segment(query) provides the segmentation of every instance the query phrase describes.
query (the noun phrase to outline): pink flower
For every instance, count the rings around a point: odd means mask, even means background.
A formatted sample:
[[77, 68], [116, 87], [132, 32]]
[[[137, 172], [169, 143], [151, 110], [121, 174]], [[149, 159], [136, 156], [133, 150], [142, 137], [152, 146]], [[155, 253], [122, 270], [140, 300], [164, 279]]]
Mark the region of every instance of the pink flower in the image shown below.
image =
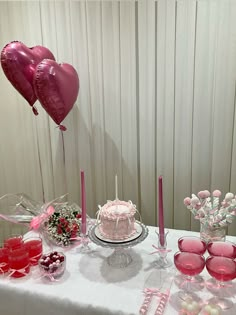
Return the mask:
[[207, 190], [202, 191], [198, 192], [198, 197], [202, 199], [208, 198], [210, 196], [210, 192]]
[[73, 224], [73, 230], [76, 231], [78, 230], [78, 226], [75, 224]]
[[62, 230], [59, 226], [57, 229], [57, 233], [60, 234], [62, 234], [63, 231]]
[[220, 197], [221, 195], [221, 191], [219, 190], [214, 190], [213, 193], [213, 197]]
[[202, 199], [207, 198], [205, 196], [205, 192], [204, 191], [200, 191], [199, 193], [198, 191], [198, 197]]
[[191, 199], [188, 197], [187, 196], [184, 200], [184, 204], [185, 206], [189, 206], [191, 203]]
[[211, 194], [210, 193], [208, 190], [203, 191], [205, 192], [205, 194], [206, 198], [210, 197]]
[[77, 235], [77, 231], [72, 231], [71, 234], [71, 238], [75, 238]]

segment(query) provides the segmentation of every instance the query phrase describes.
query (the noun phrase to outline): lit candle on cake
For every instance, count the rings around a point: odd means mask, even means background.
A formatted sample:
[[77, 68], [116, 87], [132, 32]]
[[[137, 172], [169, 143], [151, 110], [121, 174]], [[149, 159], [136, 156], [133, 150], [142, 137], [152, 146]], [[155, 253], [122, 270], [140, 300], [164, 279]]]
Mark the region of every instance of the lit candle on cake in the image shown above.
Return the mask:
[[159, 226], [159, 235], [160, 245], [163, 246], [164, 246], [165, 241], [164, 238], [165, 238], [164, 231], [164, 221], [163, 204], [163, 193], [162, 180], [162, 176], [160, 176], [159, 179], [159, 206], [158, 210]]
[[81, 220], [82, 220], [81, 227], [81, 233], [84, 235], [86, 235], [86, 205], [85, 186], [84, 171], [81, 171], [81, 200], [82, 206], [81, 204], [82, 209], [82, 213]]

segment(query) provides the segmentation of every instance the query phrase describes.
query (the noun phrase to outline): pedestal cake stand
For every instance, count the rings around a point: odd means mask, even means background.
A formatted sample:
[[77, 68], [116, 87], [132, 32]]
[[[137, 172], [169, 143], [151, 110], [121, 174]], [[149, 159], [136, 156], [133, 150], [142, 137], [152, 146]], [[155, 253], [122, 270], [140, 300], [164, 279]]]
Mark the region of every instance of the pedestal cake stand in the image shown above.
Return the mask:
[[136, 221], [135, 224], [136, 233], [128, 239], [124, 240], [114, 240], [108, 239], [102, 236], [99, 231], [99, 223], [91, 227], [88, 233], [90, 240], [96, 244], [103, 247], [108, 248], [114, 249], [113, 253], [107, 258], [107, 263], [111, 266], [115, 268], [124, 268], [128, 266], [132, 261], [131, 254], [127, 253], [126, 249], [134, 246], [142, 242], [148, 235], [148, 229], [145, 225], [138, 221]]

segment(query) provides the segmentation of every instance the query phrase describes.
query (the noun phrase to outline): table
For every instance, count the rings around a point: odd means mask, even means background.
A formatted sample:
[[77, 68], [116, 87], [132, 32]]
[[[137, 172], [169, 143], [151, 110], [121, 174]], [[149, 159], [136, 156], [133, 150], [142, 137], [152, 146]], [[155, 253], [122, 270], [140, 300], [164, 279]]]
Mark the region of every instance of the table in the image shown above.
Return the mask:
[[[100, 247], [92, 243], [90, 246], [93, 252], [85, 254], [78, 253], [78, 248], [64, 249], [67, 259], [67, 269], [60, 281], [54, 282], [44, 279], [38, 277], [38, 267], [33, 267], [29, 276], [19, 279], [12, 279], [5, 277], [0, 277], [0, 315], [7, 315], [79, 315], [138, 315], [144, 297], [143, 292], [144, 284], [147, 278], [154, 270], [153, 263], [157, 257], [149, 254], [153, 251], [152, 244], [157, 244], [157, 236], [155, 232], [157, 228], [153, 227], [148, 227], [149, 231], [148, 237], [141, 243], [130, 249], [127, 249], [133, 258], [133, 262], [127, 267], [123, 269], [114, 269], [107, 264], [106, 257], [110, 255], [113, 250]], [[199, 233], [180, 230], [176, 230], [170, 229], [167, 239], [168, 247], [173, 250], [167, 255], [173, 260], [173, 255], [178, 250], [177, 245], [177, 241], [180, 236], [193, 235], [199, 236]], [[176, 295], [179, 289], [173, 280], [170, 297], [165, 313], [167, 315], [173, 315], [179, 313]], [[207, 299], [213, 295], [204, 287], [199, 294], [202, 298]], [[236, 308], [234, 304], [234, 308], [223, 314], [228, 315], [236, 314]], [[205, 268], [201, 275], [206, 279], [211, 278]], [[236, 242], [236, 237], [227, 236], [227, 240]], [[48, 246], [44, 243], [44, 253], [49, 250]], [[33, 231], [28, 234], [35, 234]], [[233, 302], [236, 303], [235, 297]]]

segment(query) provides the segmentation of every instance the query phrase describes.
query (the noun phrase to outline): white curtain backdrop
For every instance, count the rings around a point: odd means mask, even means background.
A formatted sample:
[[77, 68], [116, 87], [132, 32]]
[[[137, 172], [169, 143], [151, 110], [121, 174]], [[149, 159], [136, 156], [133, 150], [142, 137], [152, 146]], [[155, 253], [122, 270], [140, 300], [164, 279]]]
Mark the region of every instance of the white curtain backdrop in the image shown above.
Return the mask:
[[[0, 1], [0, 49], [13, 40], [19, 40], [29, 47], [43, 45], [52, 51], [58, 63], [65, 62], [73, 65], [80, 76], [80, 91], [77, 101], [63, 123], [68, 129], [62, 133], [37, 101], [39, 116], [34, 116], [30, 107], [24, 99], [13, 87], [0, 68], [0, 194], [24, 192], [36, 200], [48, 201], [69, 192], [68, 200], [80, 204], [80, 168], [85, 171], [86, 183], [88, 215], [95, 216], [99, 204], [104, 204], [106, 200], [115, 198], [115, 174], [118, 174], [119, 198], [133, 201], [141, 213], [144, 224], [158, 225], [157, 211], [158, 197], [158, 176], [163, 175], [164, 191], [165, 225], [170, 228], [199, 230], [198, 223], [183, 205], [183, 198], [204, 189], [220, 189], [224, 194], [229, 191], [236, 193], [236, 118], [235, 113], [236, 51], [236, 1], [221, 0], [95, 1], [66, 1]], [[236, 235], [236, 219], [229, 229], [229, 234]]]

